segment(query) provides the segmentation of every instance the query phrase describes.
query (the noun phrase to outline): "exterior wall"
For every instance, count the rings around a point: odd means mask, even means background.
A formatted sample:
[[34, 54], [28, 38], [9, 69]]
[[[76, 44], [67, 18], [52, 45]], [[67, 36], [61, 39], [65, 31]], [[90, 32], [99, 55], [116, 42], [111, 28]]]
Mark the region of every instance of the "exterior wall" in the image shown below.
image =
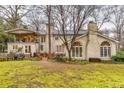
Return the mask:
[[87, 47], [86, 45], [87, 49], [86, 48], [87, 51], [85, 60], [86, 58], [87, 60], [91, 57], [92, 58], [98, 58], [100, 56], [99, 49], [99, 38], [97, 36], [97, 30], [98, 32], [97, 28], [97, 24], [91, 21], [90, 23], [89, 21], [88, 28], [88, 34], [87, 43]]
[[[104, 41], [106, 41], [110, 43], [111, 51], [111, 57], [116, 54], [116, 43], [110, 40], [108, 40], [99, 36], [98, 35], [99, 39], [98, 42], [99, 40], [99, 44], [100, 44]], [[103, 58], [99, 56], [101, 59], [106, 60], [108, 58]], [[100, 49], [99, 48], [99, 53], [100, 53]], [[100, 45], [99, 46], [100, 48]], [[100, 55], [100, 54], [99, 54], [99, 55]]]
[[[39, 51], [37, 52], [43, 53], [48, 52], [48, 42], [47, 44], [48, 41], [46, 35], [43, 35], [39, 37]], [[41, 39], [42, 36], [45, 37], [45, 42], [42, 42]], [[41, 51], [41, 45], [43, 45], [43, 51]]]
[[[85, 59], [86, 55], [85, 56], [86, 48], [85, 46], [87, 41], [87, 36], [83, 36], [85, 37], [82, 37], [76, 40], [75, 42], [80, 42], [82, 46], [82, 57], [77, 58], [79, 59]], [[56, 46], [58, 45], [62, 45], [64, 43], [60, 40], [62, 39], [55, 40], [55, 36], [53, 39], [54, 43], [52, 43], [52, 48], [53, 46], [52, 51], [53, 49], [54, 53], [56, 53]], [[64, 53], [66, 57], [68, 57], [68, 53], [65, 47], [64, 48]]]
[[53, 35], [51, 35], [51, 53], [55, 53], [55, 45], [57, 44], [55, 40]]
[[[91, 22], [90, 22], [88, 26], [88, 31], [89, 31], [88, 35], [83, 36], [79, 38], [80, 37], [77, 37], [78, 39], [77, 38], [75, 42], [80, 42], [82, 46], [82, 57], [79, 59], [86, 59], [88, 60], [90, 58], [96, 58], [107, 59], [105, 58], [101, 58], [100, 55], [100, 46], [103, 41], [108, 41], [110, 43], [111, 49], [111, 55], [115, 55], [116, 53], [116, 43], [108, 39], [103, 38], [103, 37], [98, 35], [97, 30], [97, 25], [95, 23]], [[44, 36], [47, 38], [45, 38], [45, 42], [41, 42], [41, 39], [42, 35], [40, 36], [32, 35], [24, 36], [23, 35], [19, 37], [15, 37], [19, 39], [20, 42], [22, 38], [27, 37], [28, 40], [29, 38], [29, 41], [25, 42], [21, 42], [8, 43], [8, 52], [9, 54], [12, 50], [13, 52], [13, 45], [18, 45], [18, 47], [23, 47], [22, 52], [25, 53], [25, 47], [26, 45], [30, 45], [31, 47], [31, 52], [32, 54], [36, 52], [43, 52], [41, 53], [47, 52], [48, 54], [49, 50], [49, 45], [48, 34]], [[53, 33], [53, 29], [52, 27], [51, 32], [51, 53], [56, 53], [56, 46], [58, 45], [62, 45], [63, 43], [59, 37], [58, 40], [55, 40], [55, 36], [52, 33]], [[66, 57], [68, 57], [68, 53], [65, 47], [64, 51], [64, 55], [65, 53]], [[43, 45], [43, 51], [40, 51], [40, 45]], [[38, 41], [40, 43], [34, 43], [34, 41]], [[46, 26], [46, 31], [48, 31], [47, 27]], [[86, 46], [87, 44], [88, 41], [88, 46]]]
[[[109, 40], [97, 35], [98, 34], [92, 34], [94, 35], [90, 35], [89, 38], [87, 35], [76, 40], [75, 42], [80, 42], [82, 46], [82, 51], [83, 49], [82, 53], [82, 57], [79, 59], [83, 59], [86, 60], [84, 59], [88, 60], [90, 58], [97, 58], [104, 59], [105, 60], [109, 58], [104, 58], [100, 57], [100, 46], [103, 41], [108, 41], [110, 43], [111, 49], [111, 55], [115, 55], [116, 53], [116, 43], [110, 40]], [[55, 40], [55, 37], [52, 37], [52, 52], [55, 53], [56, 53], [56, 47], [57, 45], [61, 45], [64, 43], [60, 40], [62, 39]], [[64, 55], [65, 53], [66, 57], [68, 57], [68, 53], [65, 47]], [[86, 49], [86, 45], [88, 38], [90, 39], [88, 45], [87, 50]], [[87, 55], [86, 54], [87, 51]]]
[[99, 50], [99, 46], [100, 42], [99, 44], [99, 38], [95, 35], [89, 35], [89, 40], [87, 48], [87, 55], [86, 59], [88, 60], [90, 57], [93, 58], [98, 58], [100, 55]]
[[[88, 45], [87, 50], [86, 52], [86, 45], [88, 38], [88, 36], [85, 36], [80, 38], [75, 41], [76, 42], [80, 42], [82, 46], [82, 57], [79, 59], [86, 59], [88, 60], [90, 58], [99, 58], [104, 59], [106, 58], [101, 58], [100, 55], [100, 46], [103, 41], [108, 41], [110, 43], [111, 49], [111, 55], [115, 55], [116, 53], [116, 44], [113, 42], [100, 36], [96, 35], [90, 35], [89, 38], [90, 39]], [[29, 43], [25, 42], [24, 44], [24, 42], [20, 43], [16, 43], [17, 42], [13, 43], [8, 43], [8, 53], [10, 53], [13, 49], [13, 45], [18, 45], [18, 47], [23, 47], [22, 52], [25, 53], [25, 45], [30, 45], [31, 47], [31, 51], [32, 53], [39, 52], [39, 43]], [[55, 37], [52, 37], [52, 47], [51, 45], [52, 49], [52, 53], [56, 53], [56, 47], [57, 45], [61, 45], [64, 43], [60, 40], [62, 39], [55, 40]], [[46, 36], [46, 41], [44, 44], [43, 42], [44, 48], [43, 52], [48, 52], [48, 40]], [[68, 56], [68, 54], [65, 47], [64, 55], [65, 53], [67, 58]], [[86, 54], [87, 51], [87, 55]]]
[[25, 53], [26, 55], [25, 50], [25, 46], [29, 45], [28, 46], [30, 45], [31, 47], [31, 52], [32, 54], [38, 52], [38, 48], [39, 44], [37, 43], [29, 43], [25, 42], [27, 43], [8, 43], [8, 53], [13, 52], [11, 51], [16, 51], [14, 52], [18, 51], [16, 50], [17, 49], [13, 50], [13, 46], [16, 45], [19, 47], [24, 47], [22, 49], [22, 53]]
[[91, 21], [90, 23], [89, 21], [88, 28], [88, 37], [86, 41], [88, 40], [88, 44], [87, 49], [84, 50], [87, 50], [87, 55], [84, 55], [87, 57], [85, 59], [89, 60], [87, 59], [92, 58], [99, 58], [104, 60], [111, 59], [106, 57], [106, 58], [101, 57], [100, 52], [101, 43], [104, 41], [105, 41], [109, 42], [111, 49], [111, 56], [116, 54], [116, 43], [115, 42], [105, 38], [99, 35], [98, 30], [97, 24]]
[[49, 50], [49, 46], [48, 35], [46, 35], [46, 39], [45, 43], [44, 52], [47, 52], [48, 54]]
[[[104, 58], [100, 56], [100, 51], [101, 43], [105, 41], [109, 42], [110, 43], [111, 51], [111, 56], [115, 55], [116, 53], [116, 43], [108, 39], [106, 39], [96, 34], [90, 34], [89, 37], [87, 36], [82, 37], [76, 40], [76, 42], [80, 42], [83, 48], [82, 56], [83, 54], [82, 58], [79, 59], [89, 60], [89, 58], [99, 58], [105, 60], [111, 59], [109, 58]], [[89, 39], [88, 45], [86, 49], [86, 44], [88, 40]], [[66, 54], [67, 56], [67, 51]]]
[[100, 47], [102, 42], [105, 41], [109, 42], [110, 43], [111, 51], [111, 56], [115, 55], [116, 53], [116, 43], [110, 40], [109, 40], [97, 35], [90, 35], [90, 38], [87, 51], [87, 60], [90, 58], [99, 58], [104, 60], [111, 59], [109, 58], [105, 58], [100, 56]]
[[[54, 38], [58, 36], [53, 36], [52, 39], [52, 52], [55, 53], [56, 53], [56, 46], [58, 45], [62, 45], [63, 44], [62, 40], [58, 37], [58, 40], [54, 40], [56, 39]], [[64, 52], [65, 54], [65, 51]]]
[[86, 54], [86, 48], [87, 36], [83, 36], [85, 37], [81, 37], [81, 38], [76, 40], [75, 42], [80, 42], [82, 46], [82, 58], [79, 59], [83, 59], [83, 61], [86, 57], [85, 52]]

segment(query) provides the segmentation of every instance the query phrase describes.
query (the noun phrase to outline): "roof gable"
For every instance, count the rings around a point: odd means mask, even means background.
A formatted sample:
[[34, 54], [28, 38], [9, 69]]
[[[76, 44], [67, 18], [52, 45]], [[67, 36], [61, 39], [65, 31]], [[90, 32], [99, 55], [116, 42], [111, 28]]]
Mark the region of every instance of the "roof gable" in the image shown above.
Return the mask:
[[104, 38], [114, 42], [118, 43], [118, 41], [105, 35], [98, 33], [97, 35]]
[[[105, 35], [103, 35], [99, 33], [95, 34], [101, 37], [109, 40], [113, 42], [118, 43], [118, 41]], [[83, 37], [88, 36], [88, 32], [84, 34], [77, 38], [78, 39], [82, 38]]]

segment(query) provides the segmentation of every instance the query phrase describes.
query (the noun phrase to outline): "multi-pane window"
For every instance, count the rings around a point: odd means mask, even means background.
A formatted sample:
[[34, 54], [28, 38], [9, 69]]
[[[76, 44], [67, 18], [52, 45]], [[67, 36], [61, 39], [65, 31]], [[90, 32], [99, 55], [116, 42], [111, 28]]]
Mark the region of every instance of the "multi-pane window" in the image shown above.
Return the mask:
[[72, 57], [77, 58], [78, 57], [82, 57], [82, 51], [83, 53], [82, 46], [79, 42], [75, 42], [73, 45], [72, 50]]
[[43, 45], [40, 45], [40, 50], [43, 51]]
[[41, 36], [41, 42], [44, 43], [45, 41], [45, 36]]
[[82, 57], [82, 46], [74, 46], [72, 49], [72, 57]]
[[100, 56], [103, 57], [111, 57], [111, 49], [110, 44], [106, 41], [105, 41], [101, 44], [100, 51]]
[[57, 45], [56, 48], [56, 53], [63, 53], [64, 51], [64, 46], [60, 45]]
[[30, 46], [25, 46], [25, 53], [31, 53], [31, 46], [29, 45]]

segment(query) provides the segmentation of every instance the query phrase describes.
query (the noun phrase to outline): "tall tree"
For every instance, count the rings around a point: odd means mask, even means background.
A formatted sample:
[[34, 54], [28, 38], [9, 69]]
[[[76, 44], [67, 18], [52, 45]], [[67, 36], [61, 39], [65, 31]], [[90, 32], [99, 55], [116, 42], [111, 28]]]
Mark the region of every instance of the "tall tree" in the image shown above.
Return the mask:
[[[60, 5], [61, 6], [57, 6], [55, 7], [54, 16], [53, 14], [55, 29], [57, 30], [58, 34], [63, 34], [60, 37], [60, 38], [63, 42], [63, 43], [65, 46], [68, 53], [69, 60], [73, 59], [71, 57], [71, 51], [76, 38], [77, 38], [78, 34], [85, 24], [86, 24], [89, 17], [90, 15], [91, 17], [91, 15], [94, 10], [94, 6], [69, 6], [70, 5], [66, 6]], [[70, 40], [68, 40], [68, 35], [66, 34], [71, 33], [69, 32], [73, 33], [73, 34]]]
[[29, 8], [31, 9], [30, 13], [26, 14], [28, 15], [26, 16], [30, 27], [37, 31], [40, 31], [44, 29], [44, 25], [46, 17], [45, 16], [43, 10], [43, 8], [40, 8], [44, 6], [38, 6], [34, 5]]
[[111, 16], [112, 18], [110, 22], [113, 24], [113, 29], [114, 33], [116, 36], [116, 40], [120, 41], [119, 42], [118, 47], [119, 50], [121, 48], [122, 42], [123, 41], [122, 38], [124, 35], [124, 6], [113, 6], [113, 15]]
[[51, 53], [51, 27], [52, 21], [51, 23], [52, 19], [51, 21], [52, 17], [52, 6], [51, 5], [47, 5], [45, 6], [42, 5], [38, 6], [33, 6], [31, 7], [32, 11], [28, 14], [28, 19], [29, 19], [32, 26], [34, 26], [34, 27], [36, 31], [43, 30], [44, 28], [44, 23], [46, 27], [47, 24], [48, 30], [47, 28], [48, 32], [47, 30], [48, 34], [48, 43], [49, 51], [48, 51], [50, 55]]
[[51, 6], [49, 5], [47, 5], [47, 10], [46, 14], [47, 12], [48, 24], [48, 34], [49, 46], [49, 54], [51, 54]]
[[109, 23], [111, 19], [111, 16], [113, 12], [112, 10], [112, 6], [95, 6], [95, 9], [92, 14], [92, 17], [95, 22], [96, 24], [97, 22], [98, 30], [100, 30], [105, 23]]
[[1, 4], [0, 9], [0, 14], [3, 19], [12, 27], [10, 28], [17, 28], [19, 24], [20, 24], [22, 20], [21, 20], [29, 11], [29, 9], [25, 9], [29, 7], [28, 6], [20, 5], [10, 5], [2, 6]]
[[48, 5], [44, 6], [39, 6], [39, 7], [45, 16], [43, 17], [47, 19], [47, 20], [44, 20], [44, 22], [45, 24], [45, 21], [48, 21], [46, 23], [48, 26], [48, 32], [47, 30], [48, 34], [48, 39], [49, 45], [48, 43], [49, 47], [49, 54], [51, 54], [51, 32], [52, 18], [52, 6], [51, 5]]

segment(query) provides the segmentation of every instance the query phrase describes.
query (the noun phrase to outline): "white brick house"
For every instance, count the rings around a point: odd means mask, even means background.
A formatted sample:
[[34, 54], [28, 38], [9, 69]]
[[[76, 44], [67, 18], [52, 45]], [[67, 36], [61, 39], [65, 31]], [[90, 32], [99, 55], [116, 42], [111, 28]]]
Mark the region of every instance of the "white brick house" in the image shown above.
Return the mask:
[[[92, 22], [89, 22], [88, 26], [88, 30], [86, 31], [81, 31], [83, 32], [78, 34], [80, 35], [76, 38], [75, 43], [75, 45], [73, 47], [71, 56], [74, 58], [86, 59], [87, 61], [90, 58], [98, 58], [106, 60], [111, 58], [111, 56], [116, 54], [116, 51], [117, 41], [113, 39], [99, 33], [98, 32], [96, 23]], [[21, 52], [23, 52], [25, 54], [31, 54], [39, 52], [44, 53], [44, 52], [48, 53], [49, 49], [48, 43], [49, 45], [48, 38], [47, 28], [46, 31], [41, 31], [40, 33], [38, 32], [24, 29], [20, 29], [18, 28], [13, 30], [5, 31], [9, 34], [13, 34], [15, 36], [16, 40], [15, 42], [8, 42], [8, 53], [15, 51], [17, 51], [18, 48], [21, 48]], [[58, 34], [54, 33], [53, 29], [52, 28], [51, 35], [51, 53], [61, 53], [66, 54], [64, 55], [68, 57], [68, 56], [67, 52], [63, 44], [63, 43], [59, 37]], [[71, 35], [73, 34], [68, 34], [68, 39]]]

